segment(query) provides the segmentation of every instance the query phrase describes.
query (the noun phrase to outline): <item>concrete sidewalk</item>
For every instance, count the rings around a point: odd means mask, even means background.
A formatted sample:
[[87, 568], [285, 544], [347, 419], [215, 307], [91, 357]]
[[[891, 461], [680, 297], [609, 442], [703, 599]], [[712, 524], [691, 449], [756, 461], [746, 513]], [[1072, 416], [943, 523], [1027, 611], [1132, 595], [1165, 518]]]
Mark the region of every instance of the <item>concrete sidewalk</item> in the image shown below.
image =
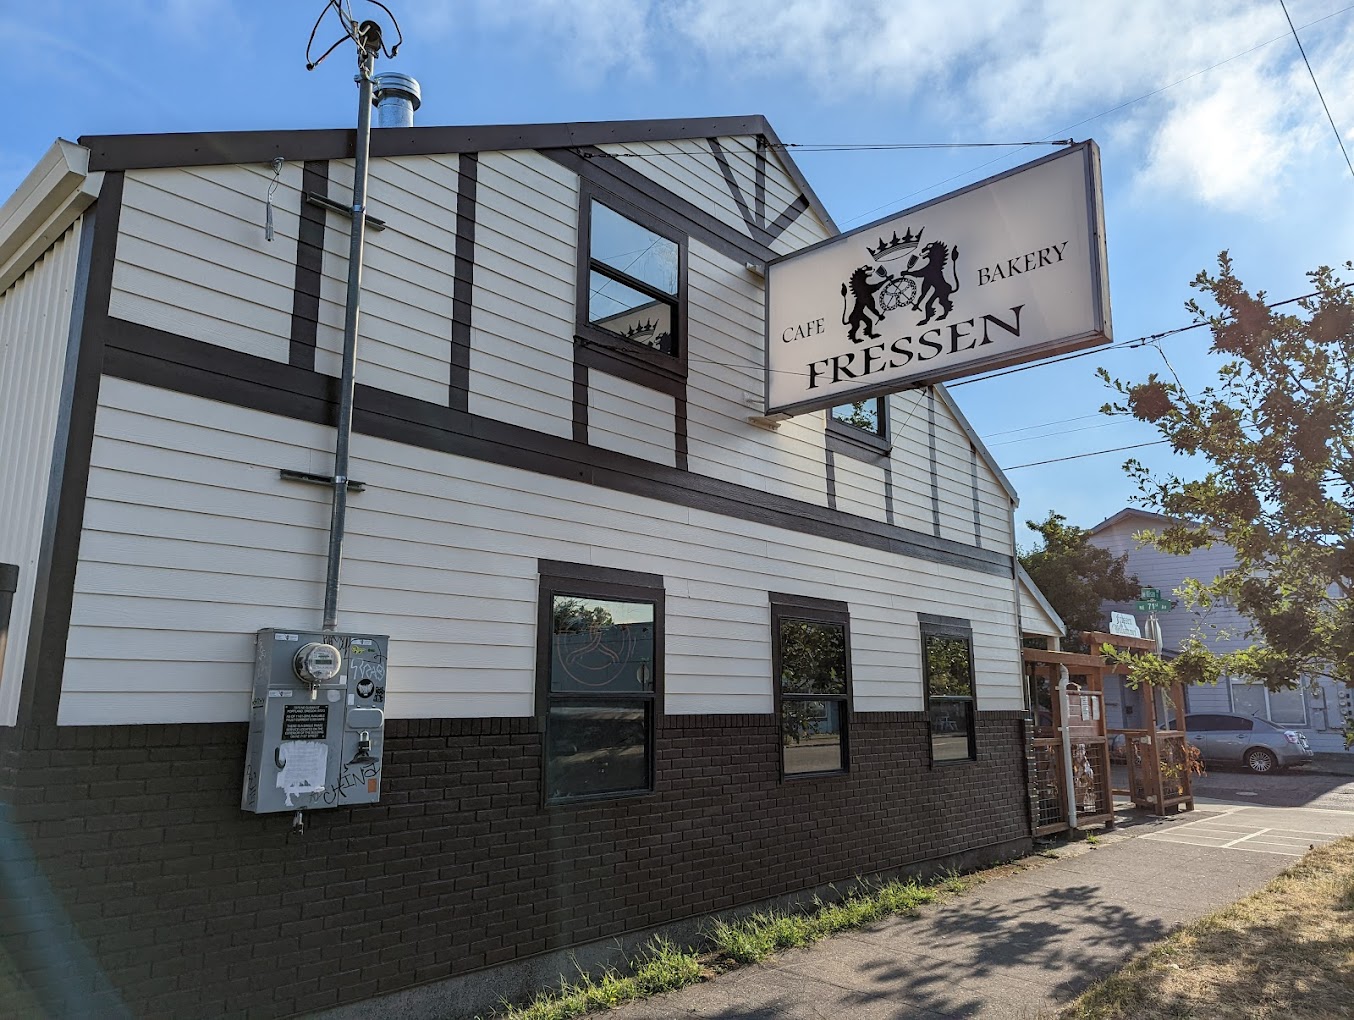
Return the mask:
[[949, 902], [924, 909], [917, 917], [894, 919], [799, 950], [787, 951], [768, 963], [733, 971], [709, 982], [608, 1012], [609, 1020], [667, 1020], [674, 1017], [745, 1018], [749, 1020], [847, 1018], [1011, 1018], [1033, 1020], [1051, 1017], [1096, 978], [1104, 976], [1184, 923], [1233, 902], [1266, 884], [1311, 844], [1354, 832], [1354, 812], [1219, 806], [1165, 820], [1135, 819], [1092, 846], [1082, 842], [1063, 849], [1054, 858], [1035, 857], [1029, 867], [994, 879]]

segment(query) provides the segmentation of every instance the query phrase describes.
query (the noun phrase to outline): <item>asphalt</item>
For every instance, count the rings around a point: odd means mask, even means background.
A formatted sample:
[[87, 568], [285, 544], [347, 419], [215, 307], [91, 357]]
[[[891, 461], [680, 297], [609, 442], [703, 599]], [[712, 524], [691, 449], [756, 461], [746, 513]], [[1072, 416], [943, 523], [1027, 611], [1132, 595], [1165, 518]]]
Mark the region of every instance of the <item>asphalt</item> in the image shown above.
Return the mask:
[[608, 1020], [668, 1020], [679, 1017], [769, 1020], [989, 1018], [1047, 1020], [1091, 983], [1184, 924], [1260, 889], [1310, 847], [1354, 832], [1354, 811], [1319, 807], [1265, 806], [1219, 796], [1191, 811], [1165, 820], [1131, 814], [1114, 833], [1063, 847], [912, 917], [891, 919], [670, 994], [607, 1012]]

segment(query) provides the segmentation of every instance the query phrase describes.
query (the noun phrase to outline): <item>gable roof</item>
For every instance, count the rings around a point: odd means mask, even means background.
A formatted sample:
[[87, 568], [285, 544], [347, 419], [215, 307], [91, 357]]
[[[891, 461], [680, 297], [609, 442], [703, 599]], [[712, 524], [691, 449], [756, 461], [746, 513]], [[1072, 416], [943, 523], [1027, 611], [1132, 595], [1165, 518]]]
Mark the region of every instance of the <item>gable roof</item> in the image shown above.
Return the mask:
[[[598, 145], [714, 138], [722, 136], [764, 136], [823, 225], [834, 235], [840, 230], [762, 114], [745, 116], [504, 125], [442, 126], [373, 129], [370, 152], [373, 157], [444, 154], [521, 149], [586, 149]], [[78, 142], [90, 150], [90, 170], [121, 170], [269, 162], [278, 157], [291, 161], [354, 158], [356, 133], [352, 128], [292, 130], [108, 135], [82, 135]]]
[[1066, 625], [1060, 616], [1054, 609], [1022, 565], [1016, 560], [1016, 566], [1021, 592], [1029, 597], [1042, 612], [1046, 614], [1054, 629], [1048, 632], [1035, 628], [1029, 621], [1022, 617], [1021, 622], [1021, 632], [1061, 637], [1066, 631]]
[[1120, 523], [1136, 518], [1146, 524], [1168, 524], [1175, 523], [1175, 519], [1168, 516], [1134, 508], [1124, 508], [1088, 530], [1088, 534], [1094, 535], [1115, 526]]

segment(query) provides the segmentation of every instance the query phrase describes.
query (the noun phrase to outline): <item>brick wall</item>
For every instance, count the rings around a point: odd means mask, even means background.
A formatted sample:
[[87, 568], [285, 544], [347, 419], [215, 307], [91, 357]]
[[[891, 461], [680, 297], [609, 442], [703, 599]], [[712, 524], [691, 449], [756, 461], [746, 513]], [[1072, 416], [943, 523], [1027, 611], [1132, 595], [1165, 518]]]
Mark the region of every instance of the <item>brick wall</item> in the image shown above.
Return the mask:
[[[45, 898], [41, 880], [0, 891], [7, 935], [19, 936], [35, 917], [70, 921], [75, 949], [87, 948], [136, 1017], [277, 1016], [348, 1002], [555, 949], [924, 860], [1030, 836], [1022, 713], [997, 712], [978, 715], [979, 762], [927, 767], [923, 713], [859, 713], [853, 719], [851, 775], [777, 782], [777, 729], [771, 716], [665, 717], [658, 738], [659, 794], [577, 808], [539, 808], [540, 737], [532, 719], [397, 721], [388, 724], [381, 804], [309, 813], [304, 836], [291, 836], [289, 816], [251, 816], [238, 809], [245, 740], [244, 725], [31, 729], [25, 734], [12, 784], [9, 858], [26, 851], [41, 869], [53, 895]], [[97, 974], [75, 982], [79, 956], [17, 953], [20, 969], [53, 960], [70, 995], [99, 995]]]

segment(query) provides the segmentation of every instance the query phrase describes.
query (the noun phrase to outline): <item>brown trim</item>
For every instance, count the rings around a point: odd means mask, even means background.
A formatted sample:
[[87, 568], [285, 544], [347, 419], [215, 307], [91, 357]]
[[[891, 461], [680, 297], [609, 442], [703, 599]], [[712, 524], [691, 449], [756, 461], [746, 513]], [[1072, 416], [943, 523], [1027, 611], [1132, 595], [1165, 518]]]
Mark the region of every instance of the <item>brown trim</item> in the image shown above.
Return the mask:
[[[1011, 556], [832, 510], [776, 494], [675, 468], [359, 384], [354, 427], [361, 433], [411, 445], [572, 480], [780, 528], [998, 576], [1011, 576]], [[109, 320], [105, 327], [109, 340], [105, 372], [117, 377], [297, 419], [332, 425], [336, 380], [256, 356], [230, 350], [120, 320]]]
[[765, 195], [767, 144], [764, 136], [758, 136], [755, 158], [755, 188], [754, 207], [750, 209], [722, 146], [717, 137], [705, 139], [751, 236], [769, 248], [810, 204], [808, 198], [802, 194], [788, 205], [769, 227], [766, 221], [765, 208]]
[[468, 411], [473, 301], [473, 277], [477, 204], [478, 152], [460, 154], [458, 167], [451, 351], [449, 405], [453, 410]]
[[586, 360], [579, 356], [580, 352], [576, 351], [573, 366], [572, 405], [572, 438], [575, 443], [586, 445], [588, 441], [589, 389], [589, 368]]
[[828, 508], [833, 511], [837, 511], [837, 502], [835, 468], [835, 453], [829, 444], [825, 449], [825, 479], [826, 499]]
[[928, 406], [928, 438], [929, 472], [933, 535], [937, 537], [941, 535], [941, 518], [939, 505], [938, 460], [936, 437], [936, 410], [935, 406], [936, 392], [933, 385], [927, 390]]
[[674, 395], [674, 444], [675, 466], [678, 471], [685, 471], [689, 470], [688, 445], [688, 403], [685, 391]]
[[[321, 284], [323, 272], [324, 240], [327, 215], [324, 207], [303, 200], [300, 208], [293, 304], [290, 332], [289, 364], [312, 372], [315, 367]], [[302, 193], [324, 197], [328, 195], [329, 171], [328, 161], [305, 161], [303, 168]]]
[[0, 681], [3, 680], [5, 658], [14, 598], [21, 568], [16, 564], [0, 563]]
[[34, 593], [33, 609], [18, 714], [19, 725], [56, 722], [72, 606], [104, 353], [102, 327], [108, 315], [125, 176], [119, 172], [106, 173], [94, 209], [84, 215], [59, 420], [53, 448], [52, 472]]
[[883, 460], [884, 478], [884, 490], [886, 523], [891, 526], [895, 524], [894, 493], [893, 470], [892, 457]]
[[[853, 680], [849, 606], [843, 602], [787, 593], [769, 592], [772, 665], [773, 714], [779, 736], [778, 775], [781, 782], [797, 782], [848, 775], [851, 770], [850, 735], [854, 718]], [[787, 773], [785, 769], [783, 723], [783, 705], [785, 697], [781, 681], [782, 666], [781, 625], [787, 619], [840, 625], [843, 630], [845, 663], [844, 694], [797, 698], [791, 700], [829, 700], [842, 702], [841, 717], [841, 769], [820, 772]]]
[[[682, 140], [718, 135], [772, 134], [762, 114], [717, 118], [688, 118], [510, 125], [438, 126], [374, 130], [370, 147], [372, 157], [572, 147], [647, 141]], [[354, 156], [355, 132], [349, 129], [296, 130], [103, 135], [84, 135], [77, 141], [91, 150], [90, 171], [250, 163], [267, 163], [280, 156], [288, 161], [348, 159]]]
[[663, 222], [685, 233], [691, 238], [740, 263], [754, 262], [763, 263], [776, 255], [771, 249], [713, 216], [705, 210], [664, 189], [619, 159], [610, 158], [600, 149], [543, 149], [543, 155], [578, 174], [581, 180], [590, 182], [635, 207], [648, 209]]

